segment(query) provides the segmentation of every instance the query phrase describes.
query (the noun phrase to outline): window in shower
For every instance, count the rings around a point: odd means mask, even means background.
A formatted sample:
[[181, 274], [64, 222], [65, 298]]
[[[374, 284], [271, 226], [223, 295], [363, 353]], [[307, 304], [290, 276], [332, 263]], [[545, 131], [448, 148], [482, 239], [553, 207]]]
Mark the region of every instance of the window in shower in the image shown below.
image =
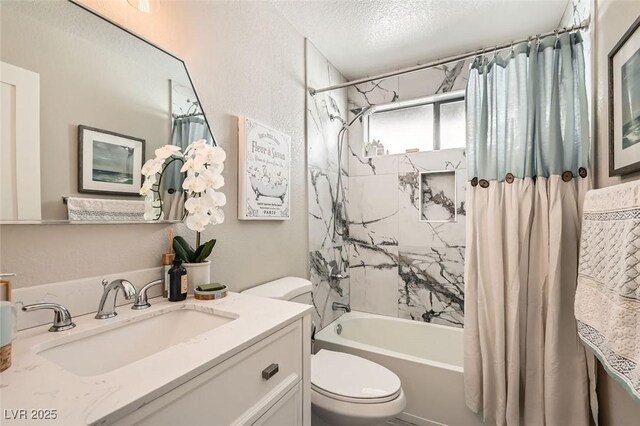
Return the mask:
[[460, 91], [408, 101], [404, 101], [374, 106], [363, 116], [364, 136], [363, 156], [368, 157], [455, 148], [462, 148], [466, 145], [465, 121], [464, 92]]

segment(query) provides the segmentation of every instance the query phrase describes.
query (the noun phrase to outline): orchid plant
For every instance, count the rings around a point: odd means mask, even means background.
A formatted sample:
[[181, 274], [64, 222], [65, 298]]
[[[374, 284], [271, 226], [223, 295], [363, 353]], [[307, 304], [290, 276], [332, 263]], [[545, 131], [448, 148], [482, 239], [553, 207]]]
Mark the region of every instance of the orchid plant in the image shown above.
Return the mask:
[[180, 172], [187, 174], [181, 186], [185, 192], [185, 223], [188, 228], [196, 232], [196, 247], [195, 251], [182, 237], [175, 237], [174, 242], [174, 248], [177, 257], [186, 262], [193, 263], [204, 262], [211, 252], [215, 244], [215, 238], [200, 245], [201, 234], [208, 225], [224, 223], [224, 211], [220, 208], [226, 204], [225, 194], [217, 190], [224, 186], [224, 179], [221, 174], [223, 170], [226, 157], [224, 150], [220, 147], [207, 144], [205, 140], [198, 140], [189, 145], [182, 154], [179, 147], [172, 145], [166, 145], [155, 150], [155, 158], [149, 160], [143, 165], [142, 170], [145, 180], [139, 193], [145, 196], [145, 220], [159, 220], [162, 214], [162, 205], [161, 184], [164, 173], [168, 166], [177, 160], [183, 163]]

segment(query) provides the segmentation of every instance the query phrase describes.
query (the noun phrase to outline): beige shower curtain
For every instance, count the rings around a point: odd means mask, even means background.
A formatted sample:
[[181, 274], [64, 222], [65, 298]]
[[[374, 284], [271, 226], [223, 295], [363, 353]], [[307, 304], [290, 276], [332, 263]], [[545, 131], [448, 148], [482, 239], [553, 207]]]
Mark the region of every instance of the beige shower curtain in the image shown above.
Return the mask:
[[465, 396], [468, 407], [498, 425], [521, 426], [588, 426], [597, 410], [595, 396], [590, 399], [594, 384], [594, 363], [578, 339], [573, 311], [576, 284], [580, 225], [580, 208], [585, 192], [590, 188], [587, 104], [581, 41], [578, 34], [543, 40], [540, 44], [520, 45], [509, 58], [474, 62], [467, 90], [467, 118], [469, 175], [472, 179], [467, 188], [468, 201], [465, 309]]

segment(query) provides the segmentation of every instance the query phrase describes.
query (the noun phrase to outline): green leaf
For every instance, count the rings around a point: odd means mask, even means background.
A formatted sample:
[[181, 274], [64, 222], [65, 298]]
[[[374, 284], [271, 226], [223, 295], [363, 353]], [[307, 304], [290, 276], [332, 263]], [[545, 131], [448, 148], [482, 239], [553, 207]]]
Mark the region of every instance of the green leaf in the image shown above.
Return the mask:
[[211, 253], [217, 241], [216, 239], [212, 239], [198, 247], [195, 253], [195, 263], [199, 263], [204, 262]]
[[184, 238], [180, 236], [175, 236], [173, 242], [173, 248], [175, 252], [176, 258], [188, 263], [195, 263], [196, 258], [195, 253], [193, 249], [190, 245]]

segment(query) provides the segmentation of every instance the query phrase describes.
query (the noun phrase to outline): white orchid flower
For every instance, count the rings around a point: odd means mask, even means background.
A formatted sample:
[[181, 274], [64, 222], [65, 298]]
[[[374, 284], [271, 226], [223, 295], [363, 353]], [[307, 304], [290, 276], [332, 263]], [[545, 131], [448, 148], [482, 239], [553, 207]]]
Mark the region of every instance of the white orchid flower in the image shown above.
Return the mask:
[[156, 158], [164, 160], [174, 155], [183, 156], [180, 152], [180, 147], [173, 145], [166, 145], [162, 147], [155, 150], [155, 154]]
[[207, 169], [202, 172], [199, 175], [205, 180], [207, 188], [220, 189], [224, 184], [224, 178], [218, 173], [213, 173], [211, 170]]
[[210, 198], [211, 197], [190, 197], [185, 203], [185, 209], [191, 214], [208, 214], [210, 209], [214, 208], [215, 206]]
[[191, 175], [186, 178], [183, 183], [182, 188], [191, 193], [201, 193], [207, 188], [207, 184], [205, 179], [200, 175]]
[[143, 166], [141, 172], [146, 177], [139, 193], [145, 196], [145, 220], [155, 220], [162, 215], [161, 201], [155, 199], [154, 187], [168, 159], [175, 156], [183, 158], [184, 162], [180, 171], [186, 174], [182, 186], [188, 196], [184, 207], [188, 214], [185, 222], [188, 228], [201, 233], [210, 224], [224, 223], [224, 213], [221, 208], [227, 201], [223, 192], [214, 191], [224, 186], [224, 179], [221, 174], [224, 169], [226, 154], [222, 148], [208, 144], [206, 140], [202, 139], [193, 142], [185, 149], [183, 154], [178, 146], [166, 145], [155, 150], [155, 158], [148, 160]]
[[206, 145], [206, 140], [202, 139], [201, 139], [191, 143], [185, 150], [185, 155], [188, 156], [192, 155], [194, 151], [201, 147], [201, 146]]
[[202, 232], [210, 222], [210, 218], [208, 214], [204, 214], [189, 214], [186, 220], [186, 226], [190, 229], [197, 232]]
[[193, 163], [193, 159], [192, 158], [188, 158], [183, 164], [180, 170], [181, 173], [188, 172], [192, 172], [194, 171], [192, 167]]
[[209, 189], [204, 192], [205, 197], [210, 199], [211, 201], [212, 207], [221, 207], [225, 205], [226, 205], [226, 197], [224, 193], [215, 191], [213, 189]]
[[153, 175], [147, 176], [139, 192], [141, 196], [142, 195], [146, 195], [151, 189], [156, 182], [157, 180], [157, 176], [158, 175], [154, 174]]
[[154, 175], [161, 172], [165, 161], [165, 159], [154, 158], [147, 161], [142, 167], [141, 172], [144, 176], [149, 176]]
[[220, 224], [224, 222], [224, 213], [222, 209], [220, 208], [214, 208], [210, 213], [209, 220], [209, 224], [216, 225], [216, 224]]
[[180, 170], [182, 172], [187, 172], [191, 171], [193, 172], [197, 172], [201, 171], [205, 169], [205, 164], [206, 158], [202, 156], [197, 156], [193, 157], [189, 157], [184, 163]]
[[214, 147], [212, 146], [208, 153], [207, 158], [207, 163], [212, 164], [221, 164], [225, 161], [226, 157], [226, 153], [225, 152], [221, 147], [217, 146]]
[[221, 174], [223, 172], [224, 168], [224, 164], [222, 163], [210, 163], [208, 167], [208, 171], [209, 170], [213, 173], [217, 174]]

